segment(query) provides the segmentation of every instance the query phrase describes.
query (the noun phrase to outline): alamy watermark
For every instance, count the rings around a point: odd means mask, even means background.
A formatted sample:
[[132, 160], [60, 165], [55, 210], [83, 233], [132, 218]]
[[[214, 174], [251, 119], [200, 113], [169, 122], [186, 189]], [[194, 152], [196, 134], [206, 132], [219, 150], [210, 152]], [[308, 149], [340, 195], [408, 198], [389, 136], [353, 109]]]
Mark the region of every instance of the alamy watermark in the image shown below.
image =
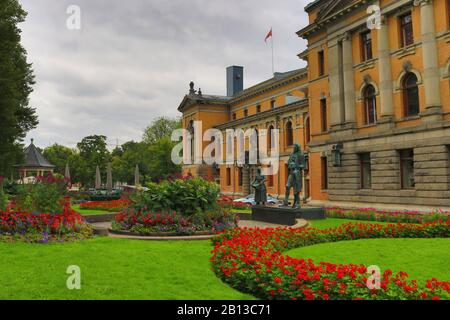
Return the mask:
[[69, 15], [66, 21], [66, 26], [68, 30], [81, 30], [81, 8], [77, 5], [71, 5], [67, 7], [66, 13]]
[[69, 290], [80, 290], [81, 288], [81, 270], [79, 266], [75, 265], [72, 265], [67, 268], [66, 273], [70, 275], [66, 281], [66, 285]]
[[380, 29], [381, 29], [382, 25], [381, 12], [381, 8], [377, 5], [370, 5], [367, 9], [367, 14], [368, 12], [369, 16], [367, 19], [367, 27], [369, 30]]

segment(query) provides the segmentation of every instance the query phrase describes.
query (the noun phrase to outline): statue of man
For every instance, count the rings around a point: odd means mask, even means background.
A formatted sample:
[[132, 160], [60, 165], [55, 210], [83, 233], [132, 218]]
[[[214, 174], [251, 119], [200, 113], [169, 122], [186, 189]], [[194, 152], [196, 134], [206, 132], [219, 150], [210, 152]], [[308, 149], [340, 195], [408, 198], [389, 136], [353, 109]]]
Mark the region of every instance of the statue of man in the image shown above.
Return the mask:
[[257, 174], [253, 181], [252, 182], [252, 186], [255, 190], [255, 201], [256, 205], [265, 205], [267, 202], [267, 190], [265, 184], [266, 179], [264, 175], [262, 175], [262, 171], [260, 167], [257, 170]]
[[293, 153], [290, 157], [288, 161], [288, 167], [289, 173], [286, 186], [286, 192], [283, 207], [288, 207], [289, 201], [290, 191], [292, 187], [294, 190], [294, 200], [293, 209], [297, 209], [300, 208], [300, 194], [302, 190], [302, 184], [303, 170], [305, 170], [306, 163], [305, 162], [305, 157], [301, 150], [301, 146], [299, 144], [295, 144]]

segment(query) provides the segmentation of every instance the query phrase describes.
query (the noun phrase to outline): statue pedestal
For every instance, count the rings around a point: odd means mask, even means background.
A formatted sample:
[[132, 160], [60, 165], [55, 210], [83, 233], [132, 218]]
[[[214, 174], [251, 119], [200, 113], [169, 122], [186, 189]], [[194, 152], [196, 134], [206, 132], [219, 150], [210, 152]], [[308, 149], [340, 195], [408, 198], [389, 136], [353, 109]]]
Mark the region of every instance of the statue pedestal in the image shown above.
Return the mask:
[[291, 226], [296, 225], [296, 219], [313, 220], [325, 219], [325, 208], [307, 207], [298, 209], [286, 208], [273, 207], [259, 206], [253, 206], [252, 209], [252, 220], [282, 225]]

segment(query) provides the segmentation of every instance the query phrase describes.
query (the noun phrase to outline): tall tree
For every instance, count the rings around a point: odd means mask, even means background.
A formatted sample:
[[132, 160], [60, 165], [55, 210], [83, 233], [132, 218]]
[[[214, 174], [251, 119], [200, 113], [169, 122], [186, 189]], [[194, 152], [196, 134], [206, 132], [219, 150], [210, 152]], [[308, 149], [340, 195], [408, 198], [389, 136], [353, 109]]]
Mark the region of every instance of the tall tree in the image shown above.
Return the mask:
[[174, 130], [181, 128], [181, 119], [177, 118], [173, 119], [164, 117], [160, 117], [152, 122], [145, 130], [143, 136], [143, 142], [148, 144], [152, 144], [164, 138], [170, 138]]
[[105, 180], [106, 176], [106, 167], [107, 163], [111, 161], [111, 155], [107, 148], [107, 140], [106, 136], [98, 135], [93, 135], [84, 138], [76, 145], [79, 151], [79, 155], [83, 162], [83, 172], [81, 181], [84, 185], [91, 186], [94, 179], [96, 167], [99, 166], [103, 174]]
[[65, 175], [65, 170], [66, 164], [73, 165], [70, 161], [72, 156], [76, 155], [76, 150], [57, 144], [51, 146], [44, 149], [43, 154], [46, 159], [55, 166], [55, 172], [60, 173], [58, 174]]
[[27, 14], [22, 8], [17, 0], [2, 0], [0, 3], [0, 138], [0, 175], [9, 175], [11, 171], [11, 166], [23, 159], [23, 147], [22, 142], [29, 130], [33, 129], [37, 126], [38, 121], [35, 109], [29, 106], [29, 96], [33, 89], [34, 77], [31, 64], [27, 63], [27, 54], [21, 43], [20, 29], [18, 28], [18, 24], [24, 21]]

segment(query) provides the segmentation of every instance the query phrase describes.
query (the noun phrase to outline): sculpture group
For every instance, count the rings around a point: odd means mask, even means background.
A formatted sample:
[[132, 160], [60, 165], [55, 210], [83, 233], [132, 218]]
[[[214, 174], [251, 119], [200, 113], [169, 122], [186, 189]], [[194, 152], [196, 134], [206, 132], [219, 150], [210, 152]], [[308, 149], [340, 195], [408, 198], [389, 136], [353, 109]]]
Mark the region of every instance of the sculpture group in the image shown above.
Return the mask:
[[[302, 181], [303, 179], [303, 173], [306, 168], [306, 160], [305, 155], [302, 153], [300, 144], [294, 144], [294, 152], [290, 156], [287, 164], [289, 172], [286, 187], [284, 203], [280, 206], [285, 208], [289, 207], [289, 198], [292, 188], [294, 191], [294, 202], [292, 208], [295, 209], [299, 209], [301, 205], [300, 200], [300, 195], [303, 185]], [[256, 176], [252, 183], [252, 186], [255, 190], [255, 199], [256, 205], [265, 205], [267, 201], [267, 190], [265, 184], [266, 178], [262, 174], [261, 168], [258, 168]]]

